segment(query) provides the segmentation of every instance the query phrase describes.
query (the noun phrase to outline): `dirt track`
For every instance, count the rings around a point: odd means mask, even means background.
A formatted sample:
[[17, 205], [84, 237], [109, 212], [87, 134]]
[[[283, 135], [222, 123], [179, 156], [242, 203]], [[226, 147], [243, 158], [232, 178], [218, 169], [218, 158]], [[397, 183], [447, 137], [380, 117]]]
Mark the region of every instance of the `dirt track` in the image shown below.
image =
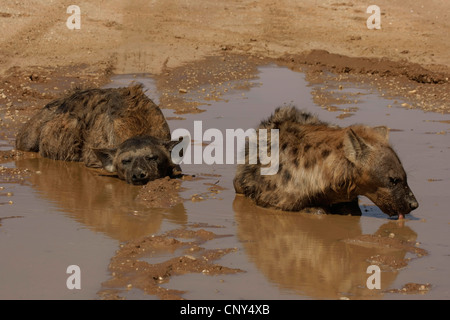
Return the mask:
[[450, 43], [445, 40], [450, 30], [449, 18], [450, 2], [443, 0], [434, 0], [420, 3], [410, 0], [395, 4], [386, 0], [379, 0], [376, 4], [381, 8], [381, 30], [369, 30], [365, 24], [370, 14], [366, 13], [367, 5], [352, 1], [329, 1], [307, 0], [300, 3], [293, 1], [260, 1], [238, 0], [222, 2], [178, 0], [152, 1], [139, 0], [127, 1], [76, 1], [81, 10], [81, 30], [69, 30], [65, 23], [69, 15], [65, 11], [72, 1], [55, 4], [45, 1], [27, 0], [19, 2], [3, 2], [0, 8], [0, 20], [3, 36], [1, 40], [1, 73], [14, 66], [25, 68], [32, 66], [69, 66], [85, 64], [98, 68], [112, 63], [117, 73], [145, 72], [159, 73], [164, 66], [172, 67], [226, 50], [272, 58], [319, 49], [352, 57], [387, 58], [394, 61], [404, 60], [426, 66], [432, 70], [443, 70], [447, 72], [450, 61]]
[[[66, 25], [69, 2], [54, 4], [45, 1], [28, 0], [19, 2], [3, 2], [0, 6], [0, 22], [3, 35], [0, 40], [0, 105], [5, 117], [0, 125], [7, 130], [12, 124], [7, 124], [9, 115], [25, 116], [69, 88], [80, 85], [97, 86], [106, 82], [110, 74], [149, 73], [164, 79], [158, 83], [160, 91], [174, 89], [178, 92], [174, 68], [188, 65], [191, 70], [211, 70], [213, 75], [221, 75], [224, 68], [230, 75], [243, 66], [238, 59], [234, 64], [196, 63], [209, 56], [239, 56], [250, 57], [253, 63], [272, 61], [295, 67], [308, 65], [314, 70], [328, 69], [339, 74], [375, 75], [379, 86], [385, 86], [390, 79], [389, 88], [416, 101], [418, 107], [439, 112], [449, 112], [450, 43], [445, 40], [450, 31], [448, 20], [450, 2], [443, 0], [433, 0], [421, 5], [411, 0], [396, 4], [386, 0], [376, 2], [381, 10], [381, 30], [369, 30], [366, 25], [369, 14], [366, 6], [355, 1], [348, 2], [308, 0], [300, 3], [293, 1], [254, 1], [238, 0], [223, 2], [174, 0], [156, 1], [77, 1], [81, 11], [81, 29], [69, 30]], [[12, 127], [9, 136], [15, 133]]]

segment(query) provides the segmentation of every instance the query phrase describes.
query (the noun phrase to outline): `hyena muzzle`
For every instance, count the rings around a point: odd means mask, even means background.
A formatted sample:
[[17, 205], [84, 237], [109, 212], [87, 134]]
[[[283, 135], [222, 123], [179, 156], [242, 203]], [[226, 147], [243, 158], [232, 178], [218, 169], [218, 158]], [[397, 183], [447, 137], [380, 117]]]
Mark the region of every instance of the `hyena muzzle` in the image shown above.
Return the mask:
[[[139, 162], [146, 157], [140, 157], [144, 150], [155, 150], [159, 157], [171, 144], [169, 127], [164, 116], [158, 106], [150, 99], [146, 95], [141, 84], [135, 84], [128, 87], [120, 88], [76, 90], [67, 96], [50, 102], [36, 113], [19, 131], [16, 138], [16, 149], [25, 151], [38, 152], [41, 156], [56, 160], [75, 161], [83, 161], [87, 167], [102, 167], [104, 158], [99, 158], [99, 149], [106, 150], [134, 150], [128, 154], [134, 154]], [[115, 168], [122, 171], [117, 175], [130, 183], [141, 184], [154, 178], [166, 174], [166, 167], [175, 168], [175, 173], [180, 170], [179, 166], [175, 166], [168, 157], [161, 156], [158, 161], [158, 166], [148, 165], [152, 168], [161, 168], [161, 172], [155, 173], [153, 169], [142, 169], [145, 173], [136, 174], [136, 169], [120, 164], [109, 165], [108, 169]], [[143, 164], [136, 167], [147, 167]], [[142, 136], [150, 136], [144, 140]], [[167, 162], [162, 166], [161, 161]], [[138, 180], [132, 176], [139, 176]], [[142, 138], [130, 139], [134, 137]]]
[[358, 196], [363, 195], [369, 198], [385, 213], [390, 216], [398, 215], [400, 219], [418, 207], [418, 203], [407, 183], [407, 176], [397, 155], [388, 142], [388, 127], [371, 127], [360, 125], [355, 125], [344, 128], [327, 124], [309, 113], [302, 112], [291, 106], [278, 108], [268, 119], [261, 122], [258, 129], [279, 129], [279, 171], [273, 175], [260, 175], [261, 163], [238, 165], [234, 183], [235, 191], [255, 200], [257, 205], [276, 208], [287, 211], [298, 211], [308, 208], [320, 208], [329, 213], [361, 215], [358, 204]]

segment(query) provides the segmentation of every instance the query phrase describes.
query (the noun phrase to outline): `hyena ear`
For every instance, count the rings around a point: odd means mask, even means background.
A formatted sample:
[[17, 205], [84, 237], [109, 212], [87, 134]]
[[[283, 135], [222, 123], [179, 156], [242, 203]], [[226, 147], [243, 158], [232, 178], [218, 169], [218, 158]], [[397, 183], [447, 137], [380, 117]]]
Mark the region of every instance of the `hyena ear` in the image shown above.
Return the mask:
[[384, 138], [384, 139], [387, 143], [389, 139], [389, 128], [385, 126], [376, 126], [378, 127], [374, 127], [373, 130]]
[[171, 155], [171, 161], [175, 164], [180, 164], [186, 154], [186, 150], [190, 149], [191, 138], [188, 134], [187, 136], [180, 136], [178, 141], [167, 141], [165, 142], [165, 146], [168, 151]]
[[182, 142], [184, 138], [180, 136], [178, 141], [167, 140], [169, 141], [163, 141], [163, 146], [170, 152], [171, 152], [173, 148], [181, 142]]
[[353, 129], [349, 128], [346, 133], [344, 140], [344, 150], [346, 158], [353, 163], [362, 162], [366, 158], [369, 153], [370, 148], [368, 144], [364, 141], [365, 140], [358, 135]]
[[114, 164], [113, 165], [113, 160], [116, 153], [117, 149], [92, 149], [95, 154], [97, 157], [101, 162], [103, 167], [106, 171], [111, 172], [111, 173], [116, 172], [116, 168]]

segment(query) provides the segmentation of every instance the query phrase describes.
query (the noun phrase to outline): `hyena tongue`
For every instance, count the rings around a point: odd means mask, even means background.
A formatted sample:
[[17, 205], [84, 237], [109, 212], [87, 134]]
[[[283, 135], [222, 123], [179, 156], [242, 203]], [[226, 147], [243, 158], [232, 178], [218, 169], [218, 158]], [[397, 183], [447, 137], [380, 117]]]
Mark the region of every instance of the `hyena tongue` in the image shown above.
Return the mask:
[[398, 219], [400, 220], [405, 219], [405, 215], [403, 214], [398, 214]]

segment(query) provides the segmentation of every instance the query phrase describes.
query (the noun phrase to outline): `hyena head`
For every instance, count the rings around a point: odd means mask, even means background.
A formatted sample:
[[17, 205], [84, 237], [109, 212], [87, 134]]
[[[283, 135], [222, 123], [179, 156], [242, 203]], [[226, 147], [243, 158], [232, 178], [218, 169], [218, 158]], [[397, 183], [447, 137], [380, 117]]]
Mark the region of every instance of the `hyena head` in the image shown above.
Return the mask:
[[388, 142], [388, 136], [389, 130], [385, 127], [380, 127], [372, 128], [360, 126], [348, 127], [344, 141], [344, 149], [348, 160], [353, 163], [359, 174], [356, 180], [356, 186], [358, 193], [367, 197], [377, 205], [382, 211], [390, 216], [397, 215], [401, 218], [420, 206], [408, 185], [405, 171], [397, 155]]
[[171, 150], [180, 141], [165, 141], [149, 136], [138, 136], [127, 139], [116, 148], [110, 149], [94, 149], [93, 151], [102, 163], [104, 169], [109, 172], [116, 172], [119, 178], [130, 184], [137, 185], [143, 185], [153, 180], [167, 176], [173, 177], [179, 175], [181, 171], [180, 167], [172, 162], [171, 157]]

